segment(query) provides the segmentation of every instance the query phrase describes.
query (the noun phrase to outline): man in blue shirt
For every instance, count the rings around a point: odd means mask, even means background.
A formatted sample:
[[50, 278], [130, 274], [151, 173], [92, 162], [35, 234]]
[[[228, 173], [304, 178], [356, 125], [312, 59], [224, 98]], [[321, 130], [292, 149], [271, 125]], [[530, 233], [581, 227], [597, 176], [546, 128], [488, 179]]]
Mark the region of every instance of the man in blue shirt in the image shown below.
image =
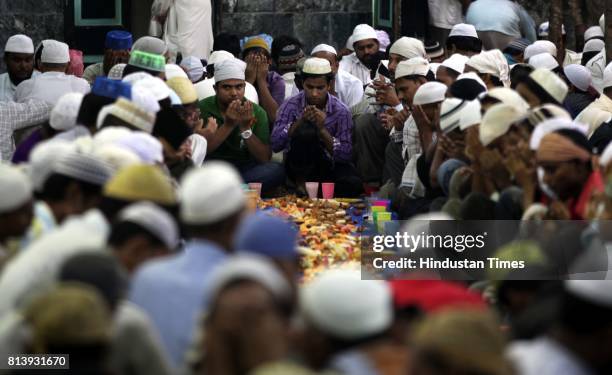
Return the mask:
[[245, 204], [245, 198], [241, 188], [242, 180], [236, 170], [225, 162], [211, 161], [202, 168], [190, 171], [182, 181], [180, 194], [182, 201], [180, 216], [188, 241], [183, 251], [175, 255], [146, 263], [135, 274], [132, 282], [129, 299], [143, 309], [151, 319], [160, 333], [163, 345], [170, 358], [172, 364], [177, 370], [184, 362], [185, 355], [193, 341], [197, 325], [208, 303], [207, 291], [210, 286], [210, 274], [227, 260], [231, 251], [234, 234], [239, 224]]

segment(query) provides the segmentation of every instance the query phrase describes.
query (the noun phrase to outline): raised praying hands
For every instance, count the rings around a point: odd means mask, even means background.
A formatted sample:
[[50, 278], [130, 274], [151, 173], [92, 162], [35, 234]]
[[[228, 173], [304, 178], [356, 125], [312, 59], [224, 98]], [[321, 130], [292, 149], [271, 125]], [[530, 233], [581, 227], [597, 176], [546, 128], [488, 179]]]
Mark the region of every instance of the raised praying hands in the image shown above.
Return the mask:
[[320, 129], [324, 126], [326, 117], [326, 113], [313, 106], [307, 106], [304, 111], [304, 118], [309, 121], [313, 123]]
[[379, 80], [372, 81], [372, 86], [376, 91], [375, 97], [378, 104], [382, 104], [394, 107], [401, 103], [397, 95], [394, 85], [391, 83], [386, 82], [383, 76], [379, 76]]

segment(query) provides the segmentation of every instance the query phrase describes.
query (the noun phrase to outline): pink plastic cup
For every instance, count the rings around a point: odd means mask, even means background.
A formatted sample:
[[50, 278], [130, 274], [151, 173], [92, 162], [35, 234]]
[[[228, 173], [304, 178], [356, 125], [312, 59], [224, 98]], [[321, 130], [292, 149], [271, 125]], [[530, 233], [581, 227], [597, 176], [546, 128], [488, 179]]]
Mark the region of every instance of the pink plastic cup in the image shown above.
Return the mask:
[[261, 197], [262, 183], [248, 183], [249, 189], [257, 191], [258, 196]]
[[318, 193], [319, 183], [317, 182], [307, 182], [305, 183], [307, 192], [310, 199], [314, 199], [318, 197]]
[[335, 184], [333, 183], [322, 183], [322, 194], [324, 199], [332, 199], [334, 196], [334, 188]]

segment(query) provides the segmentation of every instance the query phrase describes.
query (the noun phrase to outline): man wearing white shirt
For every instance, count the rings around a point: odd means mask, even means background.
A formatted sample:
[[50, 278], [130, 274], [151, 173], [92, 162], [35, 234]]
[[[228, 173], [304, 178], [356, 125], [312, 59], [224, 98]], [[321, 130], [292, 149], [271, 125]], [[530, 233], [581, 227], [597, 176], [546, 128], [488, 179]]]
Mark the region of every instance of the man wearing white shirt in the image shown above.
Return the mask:
[[438, 41], [441, 45], [445, 45], [449, 33], [453, 26], [463, 22], [463, 8], [467, 9], [471, 0], [428, 0], [429, 14], [429, 35], [431, 39]]
[[377, 69], [381, 59], [379, 52], [379, 41], [375, 30], [370, 26], [366, 24], [361, 24], [356, 26], [351, 37], [353, 47], [355, 52], [343, 58], [340, 62], [339, 68], [351, 74], [357, 78], [365, 85], [371, 82], [373, 78], [372, 75]]
[[9, 101], [13, 101], [16, 88], [22, 82], [31, 78], [33, 71], [34, 49], [32, 40], [27, 35], [18, 34], [10, 37], [7, 41], [4, 51], [4, 61], [7, 67], [7, 72], [0, 75], [0, 102]]
[[362, 100], [364, 92], [361, 81], [351, 74], [339, 68], [338, 56], [335, 48], [326, 44], [319, 44], [312, 50], [311, 55], [314, 57], [322, 58], [328, 60], [330, 63], [334, 77], [331, 83], [330, 93], [338, 97], [340, 101], [350, 108], [357, 104]]
[[15, 101], [22, 102], [31, 99], [41, 100], [53, 105], [66, 93], [75, 92], [86, 94], [90, 92], [90, 86], [86, 80], [70, 75], [65, 74], [66, 68], [70, 60], [68, 44], [52, 40], [46, 42], [41, 55], [41, 70], [42, 74], [21, 83], [17, 88], [15, 95]]

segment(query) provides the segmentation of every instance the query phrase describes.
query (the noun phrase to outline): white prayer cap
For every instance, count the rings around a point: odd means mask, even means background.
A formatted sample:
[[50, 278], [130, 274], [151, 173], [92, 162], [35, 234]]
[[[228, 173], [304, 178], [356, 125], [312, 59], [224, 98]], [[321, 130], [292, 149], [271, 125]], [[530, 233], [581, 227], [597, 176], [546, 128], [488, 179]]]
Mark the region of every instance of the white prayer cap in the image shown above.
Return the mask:
[[113, 66], [110, 70], [108, 74], [108, 78], [114, 80], [122, 80], [124, 70], [127, 65], [128, 64], [122, 63]]
[[3, 163], [0, 162], [0, 213], [10, 212], [20, 207], [32, 199], [32, 185], [27, 175], [20, 169], [12, 165]]
[[152, 114], [156, 114], [160, 110], [160, 106], [158, 100], [154, 97], [152, 92], [142, 87], [142, 85], [135, 85], [132, 89], [131, 101], [146, 111]]
[[524, 58], [527, 62], [532, 56], [543, 53], [548, 53], [553, 56], [557, 56], [557, 49], [554, 43], [547, 40], [537, 40], [532, 44], [526, 47], [524, 54]]
[[102, 186], [112, 177], [113, 171], [112, 167], [107, 163], [99, 158], [92, 155], [92, 154], [75, 151], [71, 151], [59, 158], [52, 168], [53, 172], [81, 181], [96, 185]]
[[612, 143], [609, 143], [604, 150], [601, 155], [599, 159], [599, 162], [601, 166], [605, 167], [609, 165], [612, 160]]
[[[541, 37], [548, 37], [549, 33], [549, 22], [547, 21], [539, 25], [538, 32], [538, 36]], [[562, 25], [562, 35], [565, 35], [566, 33], [564, 25]]]
[[468, 73], [463, 73], [458, 76], [457, 80], [466, 79], [471, 79], [476, 81], [483, 87], [487, 90], [487, 86], [477, 73], [473, 72], [466, 72]]
[[51, 139], [53, 140], [44, 141], [36, 145], [31, 152], [29, 159], [29, 175], [35, 191], [41, 192], [49, 176], [53, 173], [52, 168], [55, 162], [64, 155], [75, 149], [74, 145], [70, 142], [65, 140]]
[[581, 65], [575, 64], [571, 64], [564, 67], [564, 73], [570, 83], [582, 91], [587, 91], [591, 85], [592, 81], [591, 73], [587, 68]]
[[208, 61], [208, 65], [214, 65], [223, 61], [236, 58], [234, 56], [234, 55], [229, 52], [222, 50], [218, 50], [220, 51], [216, 51], [212, 52]]
[[67, 93], [60, 98], [51, 111], [49, 122], [52, 128], [59, 131], [65, 131], [74, 128], [76, 124], [77, 117], [84, 95], [80, 93]]
[[419, 86], [416, 92], [413, 99], [413, 105], [422, 105], [435, 103], [442, 102], [445, 98], [446, 92], [448, 88], [447, 86], [439, 82], [428, 82]]
[[253, 85], [248, 82], [245, 81], [245, 94], [244, 96], [250, 101], [256, 104], [259, 104], [258, 95], [257, 91]]
[[587, 29], [584, 34], [584, 38], [585, 42], [587, 42], [593, 38], [604, 38], [604, 35], [601, 28], [598, 26], [592, 26]]
[[522, 111], [510, 105], [502, 103], [498, 103], [489, 108], [484, 115], [480, 124], [479, 133], [479, 138], [482, 145], [487, 146], [493, 142], [493, 141], [507, 133], [512, 125], [526, 116], [526, 111]]
[[[529, 76], [530, 80], [531, 79], [554, 99], [559, 103], [563, 103], [564, 100], [568, 92], [568, 88], [566, 84], [558, 75], [551, 71], [547, 69], [535, 69]], [[604, 82], [605, 80], [605, 74], [604, 76]]]
[[186, 72], [189, 78], [192, 82], [196, 82], [200, 80], [205, 72], [205, 69], [200, 59], [194, 56], [188, 56], [181, 61], [180, 65]]
[[332, 71], [331, 66], [328, 60], [314, 57], [306, 59], [306, 60], [302, 69], [302, 73], [309, 74], [319, 75], [323, 75], [330, 74]]
[[568, 129], [578, 131], [586, 136], [588, 132], [588, 126], [583, 124], [577, 123], [569, 119], [562, 117], [556, 117], [542, 122], [535, 127], [532, 133], [530, 141], [530, 150], [537, 150], [543, 137], [548, 134], [562, 129]]
[[604, 70], [603, 79], [603, 86], [602, 86], [604, 89], [608, 87], [612, 86], [612, 62], [608, 64]]
[[435, 77], [437, 74], [437, 72], [439, 68], [441, 65], [440, 63], [430, 63], [429, 65], [429, 69], [434, 75]]
[[218, 222], [240, 211], [245, 206], [246, 198], [241, 186], [244, 182], [234, 167], [227, 163], [219, 161], [212, 161], [197, 169], [193, 169], [182, 178], [180, 190], [182, 199], [180, 211], [180, 217], [183, 223], [195, 225], [204, 225]]
[[325, 333], [336, 338], [346, 340], [356, 340], [381, 333], [389, 327], [393, 319], [391, 291], [387, 283], [379, 280], [362, 280], [360, 271], [340, 270], [327, 270], [308, 284], [304, 285], [300, 292], [300, 309], [303, 319], [310, 324]]
[[592, 39], [585, 43], [583, 50], [583, 53], [590, 52], [598, 52], [602, 51], [605, 47], [605, 44], [603, 40], [597, 39]]
[[144, 36], [135, 41], [132, 47], [132, 51], [137, 50], [150, 53], [159, 55], [163, 55], [167, 52], [168, 48], [166, 43], [162, 40], [158, 38], [149, 36]]
[[21, 34], [17, 34], [10, 37], [7, 41], [5, 47], [4, 52], [20, 53], [29, 54], [34, 54], [34, 48], [33, 44], [32, 39], [25, 35]]
[[54, 40], [50, 40], [45, 42], [41, 57], [41, 63], [47, 63], [62, 64], [70, 62], [69, 50], [69, 46], [65, 43]]
[[426, 59], [427, 55], [423, 42], [417, 39], [409, 37], [402, 37], [394, 42], [390, 48], [388, 53], [396, 54], [408, 59], [419, 57]]
[[378, 40], [377, 34], [374, 28], [367, 24], [358, 24], [354, 29], [352, 35], [352, 41], [353, 45], [358, 42], [363, 40], [372, 39]]
[[209, 294], [213, 302], [217, 298], [219, 293], [227, 286], [235, 281], [242, 280], [246, 280], [255, 282], [269, 291], [277, 301], [288, 301], [291, 297], [291, 288], [287, 280], [273, 264], [264, 257], [253, 254], [241, 254], [233, 257], [215, 270], [211, 276]]
[[329, 45], [325, 44], [318, 44], [320, 45], [315, 46], [312, 51], [311, 54], [312, 55], [319, 52], [327, 52], [333, 54], [337, 56], [337, 52], [335, 48]]
[[457, 53], [444, 60], [441, 65], [454, 71], [460, 74], [464, 72], [465, 65], [469, 58], [463, 55]]
[[122, 82], [128, 83], [132, 85], [133, 85], [140, 81], [141, 80], [146, 79], [153, 76], [148, 73], [144, 72], [135, 72], [129, 74], [124, 77], [123, 76]]
[[573, 295], [596, 305], [611, 309], [612, 309], [612, 280], [565, 280], [565, 287], [568, 292]]
[[138, 131], [134, 131], [118, 139], [112, 143], [129, 150], [138, 156], [138, 157], [142, 163], [152, 165], [158, 163], [163, 163], [164, 160], [163, 155], [163, 147], [159, 140], [146, 132]]
[[149, 76], [139, 80], [133, 84], [133, 93], [135, 89], [140, 90], [144, 90], [150, 93], [154, 99], [158, 102], [169, 97], [171, 91], [165, 82], [158, 77], [153, 77], [149, 75]]
[[348, 50], [353, 51], [354, 51], [353, 43], [353, 39], [352, 35], [347, 38], [346, 46], [345, 46]]
[[165, 74], [166, 80], [173, 79], [171, 78], [177, 77], [181, 77], [189, 79], [188, 78], [187, 73], [179, 66], [175, 64], [166, 64], [165, 67]]
[[475, 69], [482, 74], [490, 74], [500, 79], [504, 86], [509, 86], [509, 68], [507, 60], [501, 51], [497, 49], [485, 51], [471, 57], [466, 64]]
[[468, 102], [457, 98], [446, 98], [442, 103], [440, 113], [440, 127], [443, 133], [448, 133], [456, 129], [460, 126], [460, 121], [462, 116], [462, 112], [467, 108]]
[[474, 25], [469, 24], [462, 23], [454, 25], [449, 34], [449, 37], [456, 36], [460, 36], [478, 38], [477, 32], [474, 26]]
[[215, 63], [214, 76], [216, 82], [220, 82], [231, 79], [245, 80], [245, 75], [246, 63], [236, 58], [230, 59]]
[[429, 63], [424, 58], [420, 57], [415, 57], [407, 60], [402, 61], [397, 65], [395, 73], [395, 79], [407, 76], [414, 76], [416, 75], [425, 77], [429, 70]]
[[532, 56], [529, 60], [529, 64], [537, 69], [539, 68], [551, 70], [555, 69], [559, 67], [559, 63], [557, 61], [553, 56], [548, 53], [542, 53]]
[[159, 240], [165, 244], [168, 249], [175, 249], [179, 241], [179, 231], [176, 221], [163, 209], [151, 202], [143, 201], [128, 206], [118, 213], [118, 222], [130, 222], [139, 225]]
[[464, 130], [475, 125], [480, 124], [482, 119], [481, 110], [480, 100], [476, 99], [469, 102], [466, 107], [462, 112], [460, 123], [460, 129]]
[[515, 90], [508, 88], [497, 87], [485, 93], [483, 96], [487, 96], [496, 99], [505, 104], [515, 107], [521, 111], [526, 111], [529, 109], [529, 105]]
[[93, 135], [93, 140], [94, 148], [100, 147], [106, 144], [113, 144], [120, 139], [129, 136], [133, 131], [123, 126], [108, 126], [101, 129]]
[[92, 152], [93, 155], [109, 164], [113, 170], [113, 174], [126, 167], [137, 164], [142, 164], [142, 162], [138, 156], [133, 152], [127, 149], [114, 144], [105, 144], [100, 147], [96, 147]]

